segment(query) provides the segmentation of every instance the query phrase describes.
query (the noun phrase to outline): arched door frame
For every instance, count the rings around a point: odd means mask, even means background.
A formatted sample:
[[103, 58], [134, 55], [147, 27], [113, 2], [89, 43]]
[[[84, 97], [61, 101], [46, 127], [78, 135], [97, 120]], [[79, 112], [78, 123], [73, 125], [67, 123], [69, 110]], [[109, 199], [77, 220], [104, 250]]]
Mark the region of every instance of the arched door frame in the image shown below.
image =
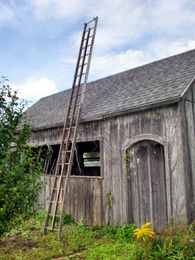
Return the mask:
[[[149, 134], [145, 134], [143, 135], [139, 135], [132, 138], [124, 145], [123, 152], [124, 156], [123, 158], [127, 159], [127, 150], [129, 150], [133, 148], [136, 144], [142, 141], [148, 141], [146, 140], [154, 141], [164, 146], [164, 154], [165, 168], [166, 186], [166, 191], [167, 207], [168, 219], [168, 223], [170, 223], [172, 219], [172, 213], [171, 186], [170, 166], [169, 153], [169, 146], [165, 139], [161, 137], [154, 135]], [[127, 161], [126, 159], [125, 166], [125, 171], [126, 173], [127, 165]]]

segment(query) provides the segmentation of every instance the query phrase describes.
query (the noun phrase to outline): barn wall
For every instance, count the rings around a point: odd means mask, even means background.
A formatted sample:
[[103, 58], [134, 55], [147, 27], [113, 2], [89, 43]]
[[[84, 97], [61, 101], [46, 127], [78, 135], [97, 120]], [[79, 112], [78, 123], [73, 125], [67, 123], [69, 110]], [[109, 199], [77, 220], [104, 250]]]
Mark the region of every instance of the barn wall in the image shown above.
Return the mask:
[[[79, 126], [78, 137], [78, 141], [86, 141], [99, 139], [101, 143], [102, 163], [101, 177], [94, 178], [78, 177], [71, 178], [70, 182], [73, 186], [74, 192], [70, 191], [70, 198], [67, 204], [67, 211], [73, 214], [77, 220], [81, 219], [85, 216], [94, 215], [91, 218], [87, 217], [89, 223], [94, 224], [120, 224], [129, 223], [130, 215], [128, 202], [128, 186], [126, 166], [126, 149], [135, 141], [145, 139], [158, 140], [165, 145], [165, 157], [167, 196], [167, 200], [169, 220], [172, 218], [178, 218], [187, 219], [186, 195], [184, 169], [182, 143], [182, 138], [180, 110], [177, 104], [172, 106], [144, 111], [137, 113], [109, 118], [101, 121], [84, 123]], [[31, 140], [31, 144], [40, 144], [38, 145], [60, 143], [60, 138], [62, 129], [58, 128], [34, 132]], [[73, 204], [82, 205], [81, 207], [85, 207], [83, 203], [79, 198], [82, 198], [88, 203], [88, 213], [82, 213], [87, 210], [81, 209], [80, 213], [74, 208]], [[86, 190], [90, 192], [86, 196]], [[88, 196], [89, 200], [85, 200]], [[110, 201], [108, 204], [108, 197]], [[96, 212], [97, 214], [91, 213]]]

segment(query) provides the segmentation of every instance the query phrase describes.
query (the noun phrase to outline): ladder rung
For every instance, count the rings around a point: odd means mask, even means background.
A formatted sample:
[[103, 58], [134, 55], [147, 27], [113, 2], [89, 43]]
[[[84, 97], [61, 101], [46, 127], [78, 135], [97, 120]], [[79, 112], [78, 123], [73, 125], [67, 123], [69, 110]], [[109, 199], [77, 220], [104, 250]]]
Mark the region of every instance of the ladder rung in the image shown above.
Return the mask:
[[48, 230], [53, 231], [59, 231], [59, 229], [55, 228], [48, 227], [44, 227]]
[[79, 68], [87, 65], [89, 63], [85, 63], [83, 64], [78, 66], [77, 68]]
[[[55, 188], [53, 190], [57, 191], [59, 189]], [[64, 191], [64, 189], [60, 188], [60, 191]], [[60, 177], [60, 176], [59, 175], [59, 177]]]
[[[67, 139], [63, 140], [63, 143], [66, 144], [67, 144]], [[68, 140], [72, 142], [70, 143], [72, 143], [73, 139], [71, 141], [70, 139]]]
[[59, 166], [64, 165], [68, 165], [69, 163], [68, 162], [62, 163], [60, 161]]
[[47, 226], [46, 228], [45, 226], [46, 229], [52, 231], [53, 229], [52, 228]]
[[[68, 118], [67, 116], [67, 119], [71, 119], [72, 117], [73, 116], [69, 116]], [[79, 116], [74, 114], [74, 120], [75, 118], [75, 117]]]
[[55, 216], [52, 214], [48, 214], [48, 216], [53, 217], [57, 217], [60, 218], [61, 216], [62, 215], [58, 215], [56, 214]]
[[75, 107], [75, 108], [80, 106], [80, 102], [79, 104], [77, 104], [74, 106], [70, 106], [69, 109], [71, 109]]
[[84, 38], [84, 42], [85, 41], [88, 39], [93, 37], [93, 35], [90, 36], [86, 38]]
[[71, 98], [73, 98], [83, 95], [80, 93], [76, 95], [71, 96], [73, 97]]
[[88, 44], [88, 45], [81, 48], [81, 50], [85, 49], [91, 46], [92, 46], [92, 44]]
[[65, 165], [65, 163], [59, 163], [59, 166]]
[[58, 231], [60, 230], [56, 228], [54, 228], [51, 230]]
[[86, 74], [87, 73], [82, 73], [76, 76], [77, 78]]
[[83, 57], [89, 56], [89, 52], [88, 54], [81, 56], [80, 59], [85, 58]]
[[84, 32], [89, 32], [87, 31], [92, 30], [96, 27], [91, 27]]
[[72, 128], [75, 128], [75, 126], [70, 126], [72, 127], [66, 127], [65, 130]]

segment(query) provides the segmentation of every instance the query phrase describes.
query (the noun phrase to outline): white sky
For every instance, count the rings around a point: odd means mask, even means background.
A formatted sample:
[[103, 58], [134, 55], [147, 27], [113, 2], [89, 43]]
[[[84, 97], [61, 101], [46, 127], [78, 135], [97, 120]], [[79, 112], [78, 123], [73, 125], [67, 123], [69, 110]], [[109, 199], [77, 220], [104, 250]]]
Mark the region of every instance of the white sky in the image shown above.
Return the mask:
[[79, 47], [83, 24], [95, 16], [99, 16], [99, 21], [90, 72], [89, 81], [100, 78], [143, 64], [178, 53], [195, 48], [195, 1], [191, 0], [103, 0], [73, 0], [69, 1], [65, 0], [0, 0], [0, 35], [1, 39], [0, 46], [0, 75], [7, 76], [10, 81], [12, 86], [20, 91], [21, 96], [29, 100], [35, 101], [42, 97], [65, 89], [71, 87], [75, 65]]

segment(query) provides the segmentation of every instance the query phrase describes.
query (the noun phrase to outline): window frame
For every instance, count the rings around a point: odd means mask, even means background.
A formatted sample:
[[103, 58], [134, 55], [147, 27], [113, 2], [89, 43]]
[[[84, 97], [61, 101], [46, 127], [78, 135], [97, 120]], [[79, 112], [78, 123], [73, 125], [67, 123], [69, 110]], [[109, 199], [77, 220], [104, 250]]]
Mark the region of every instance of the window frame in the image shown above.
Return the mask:
[[100, 160], [100, 175], [98, 176], [80, 175], [71, 175], [68, 177], [73, 178], [78, 178], [95, 179], [102, 179], [104, 178], [103, 173], [103, 142], [102, 138], [93, 138], [95, 139], [82, 140], [78, 139], [76, 143], [80, 143], [91, 142], [98, 141], [99, 143]]

